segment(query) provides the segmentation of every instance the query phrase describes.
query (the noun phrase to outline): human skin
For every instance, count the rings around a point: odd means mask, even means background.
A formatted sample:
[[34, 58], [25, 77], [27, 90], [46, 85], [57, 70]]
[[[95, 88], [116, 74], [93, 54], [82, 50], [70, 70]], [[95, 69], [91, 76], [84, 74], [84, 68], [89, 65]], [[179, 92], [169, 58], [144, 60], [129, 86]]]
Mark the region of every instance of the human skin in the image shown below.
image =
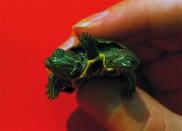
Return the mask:
[[[59, 47], [66, 49], [70, 46], [78, 44], [77, 36], [82, 32], [88, 32], [95, 36], [119, 41], [119, 42], [123, 43], [135, 52], [141, 60], [141, 72], [152, 88], [153, 90], [153, 95], [152, 97], [137, 87], [137, 89], [133, 99], [128, 101], [121, 98], [117, 90], [119, 90], [119, 86], [122, 85], [121, 81], [117, 79], [99, 79], [91, 81], [79, 89], [77, 94], [78, 102], [81, 108], [110, 131], [144, 131], [181, 131], [182, 129], [182, 104], [182, 59], [182, 0], [124, 0], [100, 13], [96, 14], [84, 19], [75, 25], [73, 27], [74, 32], [68, 40]], [[137, 78], [140, 79], [140, 74]]]

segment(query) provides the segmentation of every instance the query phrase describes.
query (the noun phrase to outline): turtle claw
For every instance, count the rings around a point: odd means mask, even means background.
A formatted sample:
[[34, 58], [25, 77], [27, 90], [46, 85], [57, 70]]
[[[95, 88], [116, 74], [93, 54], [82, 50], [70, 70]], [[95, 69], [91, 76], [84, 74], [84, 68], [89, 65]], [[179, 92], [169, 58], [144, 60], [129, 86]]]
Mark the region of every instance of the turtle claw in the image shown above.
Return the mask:
[[88, 33], [86, 32], [85, 32], [81, 33], [81, 35], [79, 37], [79, 41], [82, 43], [87, 43], [93, 40], [96, 40], [92, 38], [94, 37], [90, 37], [92, 36]]
[[129, 86], [125, 87], [122, 89], [121, 96], [123, 99], [129, 99], [133, 98], [133, 96], [134, 92], [132, 90], [128, 89], [125, 88], [129, 88], [127, 87]]
[[62, 92], [72, 93], [75, 89], [71, 87], [67, 81], [61, 78], [60, 78], [56, 75], [52, 75], [50, 76], [49, 76], [47, 88], [47, 90], [46, 94], [47, 94], [49, 99], [56, 99], [54, 98], [58, 97], [59, 93]]
[[87, 56], [89, 60], [96, 59], [94, 58], [98, 57], [99, 53], [97, 47], [97, 43], [94, 37], [92, 37], [89, 33], [83, 32], [79, 37], [80, 45], [84, 50], [85, 48], [86, 53], [87, 51]]
[[48, 87], [46, 94], [47, 94], [49, 99], [53, 99], [57, 97], [59, 93], [59, 90], [55, 88], [52, 87], [51, 88], [49, 84], [48, 86], [47, 89]]

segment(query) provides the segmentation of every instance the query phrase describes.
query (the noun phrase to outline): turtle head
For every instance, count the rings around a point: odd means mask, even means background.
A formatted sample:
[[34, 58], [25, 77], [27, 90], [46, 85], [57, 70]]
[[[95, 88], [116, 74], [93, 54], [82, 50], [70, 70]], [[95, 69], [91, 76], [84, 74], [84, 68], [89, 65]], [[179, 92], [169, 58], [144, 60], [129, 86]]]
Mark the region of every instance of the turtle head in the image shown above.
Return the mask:
[[121, 57], [117, 57], [115, 60], [116, 66], [123, 70], [123, 68], [126, 72], [133, 71], [139, 64], [139, 60], [135, 54], [131, 51], [127, 49], [125, 50], [124, 50], [120, 52], [121, 54], [118, 53], [118, 55]]
[[53, 53], [45, 62], [46, 67], [55, 74], [57, 74], [64, 78], [70, 78], [76, 76], [80, 74], [79, 69], [79, 63], [80, 63], [77, 55], [73, 52], [69, 51], [65, 51], [61, 49], [56, 49]]

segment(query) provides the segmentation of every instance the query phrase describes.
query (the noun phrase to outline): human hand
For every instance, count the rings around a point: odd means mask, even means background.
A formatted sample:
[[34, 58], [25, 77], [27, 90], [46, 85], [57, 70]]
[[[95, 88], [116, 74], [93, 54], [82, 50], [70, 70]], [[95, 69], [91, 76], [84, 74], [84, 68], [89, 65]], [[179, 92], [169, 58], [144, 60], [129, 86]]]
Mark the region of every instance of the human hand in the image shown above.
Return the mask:
[[[114, 78], [112, 79], [100, 79], [94, 80], [79, 88], [78, 95], [78, 102], [81, 108], [93, 117], [100, 123], [105, 126], [108, 130], [115, 131], [119, 131], [123, 130], [130, 131], [138, 131], [142, 130], [151, 131], [178, 131], [182, 130], [182, 120], [181, 116], [174, 113], [182, 114], [182, 105], [180, 100], [182, 100], [182, 84], [181, 80], [182, 76], [182, 52], [182, 0], [139, 0], [135, 1], [131, 0], [125, 0], [115, 5], [103, 12], [87, 18], [77, 24], [73, 27], [75, 34], [78, 35], [82, 32], [88, 32], [95, 36], [119, 41], [124, 43], [136, 53], [141, 60], [141, 72], [152, 87], [154, 92], [153, 98], [138, 88], [133, 99], [128, 101], [122, 100], [117, 92], [118, 87], [114, 85], [123, 85], [120, 81]], [[66, 48], [78, 43], [76, 37], [72, 36], [69, 40], [64, 43], [61, 47]], [[172, 112], [165, 107], [169, 108], [174, 111]], [[166, 106], [166, 107], [162, 106], [159, 102]], [[158, 103], [155, 99], [159, 101]]]

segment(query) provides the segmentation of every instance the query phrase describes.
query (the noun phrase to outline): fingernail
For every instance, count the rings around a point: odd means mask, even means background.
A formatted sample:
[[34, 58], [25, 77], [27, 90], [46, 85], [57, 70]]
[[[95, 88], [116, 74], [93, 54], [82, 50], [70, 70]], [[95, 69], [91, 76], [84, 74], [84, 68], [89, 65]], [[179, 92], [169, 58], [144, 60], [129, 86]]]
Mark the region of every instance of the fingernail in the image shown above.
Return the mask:
[[92, 15], [88, 17], [83, 19], [74, 25], [73, 24], [73, 29], [76, 28], [89, 26], [89, 25], [98, 21], [102, 19], [106, 16], [108, 15], [108, 11], [102, 11], [104, 12], [97, 13]]
[[77, 46], [79, 42], [77, 38], [75, 37], [77, 36], [70, 36], [67, 40], [58, 47], [59, 48], [66, 50], [72, 47], [73, 47]]

